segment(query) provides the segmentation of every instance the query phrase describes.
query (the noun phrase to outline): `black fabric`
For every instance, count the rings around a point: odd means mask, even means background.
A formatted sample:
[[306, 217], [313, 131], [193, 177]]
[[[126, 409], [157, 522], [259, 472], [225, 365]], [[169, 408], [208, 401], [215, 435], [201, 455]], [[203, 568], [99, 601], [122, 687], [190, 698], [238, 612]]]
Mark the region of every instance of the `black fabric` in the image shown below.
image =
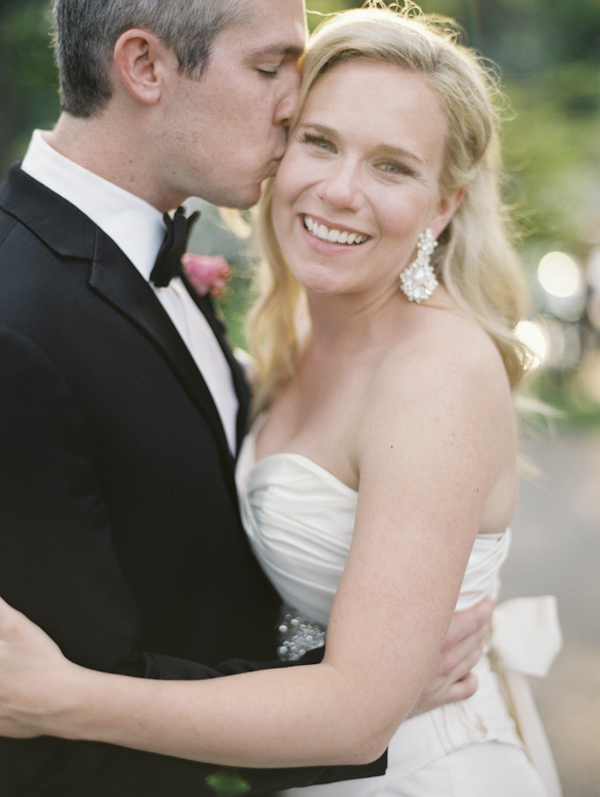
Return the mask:
[[[162, 679], [197, 679], [254, 669], [248, 661], [268, 662], [276, 649], [275, 629], [279, 600], [253, 557], [241, 526], [234, 482], [234, 464], [213, 399], [192, 358], [153, 291], [115, 244], [76, 208], [14, 167], [0, 190], [0, 594], [48, 631], [70, 659], [94, 669]], [[0, 797], [188, 796], [216, 793], [214, 775], [220, 768], [99, 744], [45, 739], [0, 741]], [[242, 774], [257, 795], [285, 787], [382, 771], [384, 762], [370, 769], [248, 770]], [[243, 376], [228, 347], [209, 300], [196, 298], [230, 362], [240, 405], [238, 430], [245, 428], [250, 397]]]
[[199, 211], [193, 212], [191, 216], [187, 219], [183, 207], [179, 207], [172, 217], [166, 212], [163, 217], [166, 228], [165, 236], [154, 265], [150, 278], [157, 287], [166, 287], [172, 278], [181, 275], [182, 269], [181, 259], [186, 249], [187, 243], [193, 227], [200, 215]]

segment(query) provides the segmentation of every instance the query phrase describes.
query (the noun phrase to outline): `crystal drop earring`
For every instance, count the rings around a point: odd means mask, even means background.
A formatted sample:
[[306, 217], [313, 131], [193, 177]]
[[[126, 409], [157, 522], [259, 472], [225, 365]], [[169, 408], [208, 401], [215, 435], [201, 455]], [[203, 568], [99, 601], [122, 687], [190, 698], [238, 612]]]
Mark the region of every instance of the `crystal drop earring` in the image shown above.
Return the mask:
[[419, 237], [417, 259], [400, 273], [401, 288], [409, 300], [419, 303], [430, 298], [438, 284], [434, 271], [430, 263], [431, 255], [439, 243], [434, 239], [431, 229], [427, 228]]

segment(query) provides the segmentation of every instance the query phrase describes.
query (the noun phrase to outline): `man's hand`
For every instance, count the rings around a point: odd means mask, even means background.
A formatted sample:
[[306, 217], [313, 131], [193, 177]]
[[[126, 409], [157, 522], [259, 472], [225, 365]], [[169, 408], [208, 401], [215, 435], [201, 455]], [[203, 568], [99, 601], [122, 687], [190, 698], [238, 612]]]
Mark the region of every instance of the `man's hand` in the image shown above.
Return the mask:
[[428, 681], [409, 715], [410, 717], [424, 713], [445, 704], [465, 699], [473, 695], [477, 688], [477, 678], [471, 671], [482, 655], [491, 630], [491, 621], [494, 603], [491, 599], [485, 599], [481, 602], [468, 610], [455, 613], [446, 638]]

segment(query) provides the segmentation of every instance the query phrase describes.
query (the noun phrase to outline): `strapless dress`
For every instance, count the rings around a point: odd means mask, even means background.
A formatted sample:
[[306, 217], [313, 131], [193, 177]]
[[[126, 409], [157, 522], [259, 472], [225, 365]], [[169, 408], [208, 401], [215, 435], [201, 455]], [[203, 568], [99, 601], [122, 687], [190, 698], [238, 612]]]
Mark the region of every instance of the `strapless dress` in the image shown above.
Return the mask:
[[[447, 705], [405, 721], [394, 735], [388, 750], [388, 768], [385, 776], [293, 790], [285, 794], [307, 797], [362, 797], [389, 794], [422, 797], [453, 795], [460, 797], [532, 797], [561, 794], [555, 767], [522, 673], [544, 674], [560, 644], [554, 599], [546, 598], [511, 601], [496, 609], [494, 623], [499, 629], [499, 640], [475, 667], [479, 685], [474, 697]], [[293, 453], [279, 453], [255, 462], [256, 425], [244, 442], [237, 465], [237, 480], [243, 523], [255, 555], [292, 615], [298, 614], [325, 628], [351, 543], [358, 493], [308, 458]], [[499, 569], [507, 556], [511, 534], [509, 529], [503, 533], [477, 535], [471, 553], [456, 608], [465, 609], [497, 591]], [[538, 760], [533, 768], [527, 743], [531, 742]], [[515, 709], [514, 702], [524, 705], [524, 718]], [[541, 767], [544, 785], [537, 772]]]

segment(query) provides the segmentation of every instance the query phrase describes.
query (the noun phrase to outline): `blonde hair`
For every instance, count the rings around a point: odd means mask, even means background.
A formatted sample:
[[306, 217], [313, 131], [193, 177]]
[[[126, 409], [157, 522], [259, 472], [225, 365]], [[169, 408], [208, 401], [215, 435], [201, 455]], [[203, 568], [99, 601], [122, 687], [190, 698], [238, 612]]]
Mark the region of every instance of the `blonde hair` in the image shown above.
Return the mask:
[[[376, 0], [371, 0], [368, 7], [339, 13], [325, 21], [312, 36], [303, 66], [303, 80], [299, 105], [291, 126], [297, 125], [309, 92], [323, 73], [340, 63], [355, 59], [368, 59], [392, 64], [426, 76], [449, 120], [446, 148], [440, 181], [441, 194], [451, 195], [464, 186], [467, 192], [456, 214], [440, 237], [432, 262], [440, 280], [460, 307], [467, 308], [491, 337], [500, 351], [512, 389], [518, 385], [529, 365], [528, 351], [513, 334], [526, 309], [526, 287], [520, 265], [507, 236], [505, 214], [499, 191], [500, 151], [496, 128], [497, 114], [492, 98], [497, 94], [495, 76], [475, 53], [458, 43], [459, 31], [451, 20], [425, 15], [411, 2], [388, 8]], [[302, 352], [302, 325], [306, 320], [304, 292], [293, 276], [280, 251], [271, 222], [272, 185], [268, 186], [259, 207], [258, 238], [266, 265], [261, 274], [261, 295], [251, 319], [251, 337], [258, 366], [257, 407], [263, 408], [296, 372]]]

